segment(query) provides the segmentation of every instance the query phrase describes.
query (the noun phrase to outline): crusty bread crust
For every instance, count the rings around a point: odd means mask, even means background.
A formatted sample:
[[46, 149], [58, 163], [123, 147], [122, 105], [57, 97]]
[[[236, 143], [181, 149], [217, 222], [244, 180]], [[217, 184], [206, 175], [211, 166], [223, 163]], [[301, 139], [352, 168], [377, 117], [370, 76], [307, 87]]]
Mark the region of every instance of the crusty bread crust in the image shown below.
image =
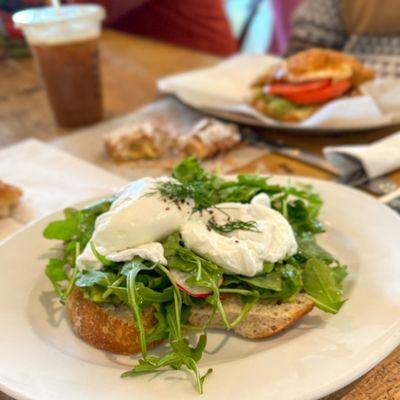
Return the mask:
[[375, 72], [362, 65], [357, 59], [347, 54], [334, 50], [318, 48], [313, 48], [297, 53], [283, 60], [278, 64], [271, 67], [262, 75], [257, 78], [250, 87], [255, 87], [272, 83], [275, 81], [291, 83], [298, 83], [322, 79], [332, 79], [336, 80], [347, 79], [351, 79], [353, 86], [357, 86], [375, 77]]
[[224, 153], [232, 149], [240, 142], [241, 138], [238, 132], [237, 126], [233, 124], [228, 124], [222, 123], [213, 118], [203, 118], [197, 123], [187, 135], [182, 137], [180, 143], [184, 152], [188, 155], [194, 155], [201, 160], [211, 158], [219, 154]]
[[[97, 348], [119, 354], [129, 355], [140, 352], [139, 334], [134, 321], [132, 315], [127, 307], [101, 306], [85, 298], [82, 291], [79, 288], [75, 287], [68, 299], [66, 307], [68, 317], [76, 334], [85, 341]], [[150, 330], [155, 324], [154, 310], [151, 306], [144, 310], [142, 317], [144, 327], [146, 331]], [[158, 343], [151, 343], [149, 347], [153, 347]]]
[[302, 82], [315, 79], [331, 78], [336, 79], [344, 79], [349, 78], [355, 86], [374, 78], [375, 74], [373, 71], [365, 67], [355, 58], [342, 52], [328, 49], [316, 48], [311, 49], [300, 52], [286, 59], [286, 64], [283, 69], [283, 74], [282, 78], [289, 82]]
[[[76, 334], [85, 341], [97, 348], [115, 353], [128, 355], [140, 352], [139, 335], [128, 307], [101, 306], [85, 298], [82, 291], [75, 287], [67, 301], [67, 315]], [[233, 331], [239, 335], [249, 339], [260, 339], [275, 335], [294, 323], [311, 310], [315, 304], [304, 294], [299, 294], [293, 302], [279, 304], [261, 301], [256, 304], [239, 324], [234, 327]], [[203, 306], [193, 307], [189, 320], [192, 325], [201, 327], [207, 322], [211, 312], [211, 308], [208, 304]], [[224, 297], [223, 304], [229, 321], [233, 321], [240, 313], [243, 305], [240, 299], [234, 296]], [[155, 326], [154, 308], [149, 307], [144, 310], [142, 318], [145, 330], [148, 331]], [[214, 328], [225, 328], [217, 312], [210, 326]], [[148, 347], [153, 347], [159, 343], [153, 342]]]
[[0, 180], [0, 218], [10, 216], [11, 208], [17, 204], [20, 199], [22, 195], [22, 191], [17, 187], [6, 183]]

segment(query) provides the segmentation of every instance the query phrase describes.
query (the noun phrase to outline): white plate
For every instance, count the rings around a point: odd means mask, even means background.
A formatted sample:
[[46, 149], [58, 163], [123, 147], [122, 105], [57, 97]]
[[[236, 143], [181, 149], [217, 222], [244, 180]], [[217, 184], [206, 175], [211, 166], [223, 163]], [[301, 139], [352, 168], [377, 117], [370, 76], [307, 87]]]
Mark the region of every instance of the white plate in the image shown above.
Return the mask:
[[[313, 183], [320, 192], [325, 202], [322, 217], [328, 231], [319, 240], [349, 267], [350, 275], [344, 291], [348, 300], [338, 315], [331, 315], [315, 310], [286, 332], [271, 339], [250, 341], [222, 332], [214, 332], [209, 335], [208, 351], [201, 363], [202, 370], [212, 366], [215, 370], [206, 382], [204, 399], [312, 399], [321, 397], [349, 383], [371, 368], [400, 343], [400, 249], [398, 245], [400, 234], [400, 217], [388, 208], [362, 193], [330, 182], [307, 180]], [[48, 222], [60, 217], [60, 212], [38, 221], [0, 246], [1, 272], [0, 291], [0, 389], [19, 399], [96, 400], [123, 399], [199, 399], [185, 372], [171, 371], [128, 379], [119, 379], [120, 373], [129, 368], [135, 361], [128, 357], [119, 357], [94, 349], [77, 338], [72, 332], [43, 272], [45, 261], [49, 254], [50, 242], [42, 238], [41, 233]]]
[[[235, 112], [200, 107], [196, 110], [214, 117], [241, 124], [259, 127], [270, 128], [279, 131], [290, 131], [291, 134], [298, 134], [303, 135], [305, 134], [321, 136], [334, 134], [337, 135], [347, 135], [352, 132], [365, 132], [371, 130], [382, 129], [391, 127], [394, 129], [399, 126], [399, 121], [390, 121], [377, 123], [366, 126], [355, 126], [341, 127], [331, 126], [327, 127], [321, 126], [316, 127], [312, 126], [300, 126], [296, 123], [288, 123], [282, 122], [271, 124], [264, 122], [245, 113]], [[182, 100], [181, 100], [184, 104], [186, 103]]]

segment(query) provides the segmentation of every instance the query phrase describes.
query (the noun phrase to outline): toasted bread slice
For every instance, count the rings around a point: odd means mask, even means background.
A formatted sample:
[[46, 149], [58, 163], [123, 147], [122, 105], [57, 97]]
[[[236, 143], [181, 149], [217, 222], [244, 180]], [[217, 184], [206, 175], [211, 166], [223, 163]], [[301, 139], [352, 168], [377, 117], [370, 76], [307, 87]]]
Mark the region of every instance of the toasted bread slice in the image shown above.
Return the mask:
[[[99, 305], [85, 298], [82, 291], [76, 286], [67, 300], [67, 314], [75, 333], [85, 341], [97, 348], [119, 354], [132, 354], [140, 352], [139, 334], [129, 308], [125, 306]], [[156, 319], [154, 315], [154, 310], [151, 306], [144, 309], [142, 317], [143, 324], [146, 331], [150, 330], [156, 323]], [[152, 343], [149, 347], [153, 347], [158, 343]]]
[[[293, 302], [279, 303], [273, 303], [265, 301], [260, 301], [255, 304], [241, 322], [234, 327], [233, 331], [239, 335], [249, 339], [262, 339], [274, 335], [290, 326], [313, 309], [314, 304], [304, 293], [298, 295]], [[239, 297], [234, 296], [223, 299], [223, 305], [229, 322], [232, 322], [237, 318], [242, 310], [243, 304]], [[201, 307], [193, 307], [188, 321], [195, 326], [204, 326], [207, 322], [211, 314], [211, 308], [208, 304]], [[216, 313], [209, 327], [214, 328], [224, 328], [220, 315]]]
[[[140, 351], [139, 334], [129, 309], [125, 306], [116, 307], [109, 305], [101, 306], [85, 298], [82, 291], [75, 287], [67, 301], [67, 314], [76, 334], [85, 341], [97, 348], [119, 354], [133, 354]], [[299, 294], [294, 302], [284, 303], [270, 303], [266, 301], [261, 301], [254, 305], [246, 317], [232, 330], [237, 334], [249, 339], [262, 339], [276, 334], [294, 323], [310, 311], [315, 304], [303, 294]], [[211, 308], [208, 304], [203, 306], [193, 307], [189, 320], [192, 325], [203, 326], [207, 322], [211, 312]], [[231, 322], [239, 315], [242, 309], [242, 303], [239, 298], [232, 296], [224, 299], [223, 304], [228, 318]], [[143, 312], [142, 319], [146, 332], [155, 326], [154, 308], [148, 307]], [[223, 328], [223, 324], [219, 315], [216, 314], [210, 327]], [[148, 347], [153, 347], [159, 343], [153, 342]]]

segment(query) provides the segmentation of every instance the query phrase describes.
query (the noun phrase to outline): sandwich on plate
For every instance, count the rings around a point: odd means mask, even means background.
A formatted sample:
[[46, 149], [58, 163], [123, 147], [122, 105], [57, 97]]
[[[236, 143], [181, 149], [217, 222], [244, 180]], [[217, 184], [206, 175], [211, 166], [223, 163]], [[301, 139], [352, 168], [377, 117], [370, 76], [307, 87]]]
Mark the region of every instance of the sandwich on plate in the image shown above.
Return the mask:
[[270, 117], [280, 121], [293, 122], [303, 121], [309, 117], [323, 105], [330, 101], [347, 96], [354, 96], [360, 94], [359, 86], [363, 83], [373, 79], [375, 74], [353, 57], [337, 51], [317, 48], [313, 48], [296, 54], [285, 59], [269, 70], [252, 84], [250, 102], [257, 110]]
[[[330, 313], [337, 313], [344, 302], [342, 295], [342, 282], [346, 275], [346, 268], [316, 243], [316, 235], [325, 230], [317, 217], [323, 201], [312, 187], [300, 184], [283, 186], [271, 183], [268, 177], [247, 174], [228, 179], [205, 171], [195, 158], [189, 157], [177, 166], [170, 177], [144, 178], [129, 184], [113, 196], [81, 209], [66, 208], [64, 219], [51, 222], [44, 231], [45, 238], [62, 241], [59, 257], [48, 260], [46, 271], [62, 303], [66, 305], [67, 315], [76, 334], [85, 341], [100, 349], [120, 354], [141, 353], [141, 359], [124, 377], [153, 372], [166, 367], [191, 370], [197, 390], [202, 393], [205, 378], [211, 371], [201, 373], [198, 365], [206, 345], [207, 331], [212, 328], [224, 329], [248, 339], [263, 339], [284, 330], [316, 307]], [[163, 342], [167, 342], [167, 352], [157, 357], [148, 350]]]

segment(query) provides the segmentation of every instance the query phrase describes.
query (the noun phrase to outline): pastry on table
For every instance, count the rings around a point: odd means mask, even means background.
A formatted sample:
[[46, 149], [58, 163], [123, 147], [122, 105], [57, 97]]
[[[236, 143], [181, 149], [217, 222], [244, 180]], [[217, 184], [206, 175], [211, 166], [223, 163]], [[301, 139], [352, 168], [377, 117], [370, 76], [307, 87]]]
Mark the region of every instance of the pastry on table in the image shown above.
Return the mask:
[[182, 150], [188, 155], [193, 155], [200, 159], [207, 159], [229, 150], [235, 146], [240, 142], [241, 138], [236, 125], [223, 123], [213, 118], [204, 118], [195, 125], [186, 137], [182, 138], [181, 142]]
[[0, 180], [0, 218], [8, 217], [10, 215], [12, 207], [18, 203], [22, 195], [22, 191], [17, 187], [6, 183]]
[[164, 141], [167, 137], [168, 133], [162, 129], [156, 124], [150, 121], [137, 121], [119, 127], [105, 135], [104, 139], [107, 152], [114, 161], [132, 161], [142, 159], [153, 159], [160, 158], [163, 153]]

